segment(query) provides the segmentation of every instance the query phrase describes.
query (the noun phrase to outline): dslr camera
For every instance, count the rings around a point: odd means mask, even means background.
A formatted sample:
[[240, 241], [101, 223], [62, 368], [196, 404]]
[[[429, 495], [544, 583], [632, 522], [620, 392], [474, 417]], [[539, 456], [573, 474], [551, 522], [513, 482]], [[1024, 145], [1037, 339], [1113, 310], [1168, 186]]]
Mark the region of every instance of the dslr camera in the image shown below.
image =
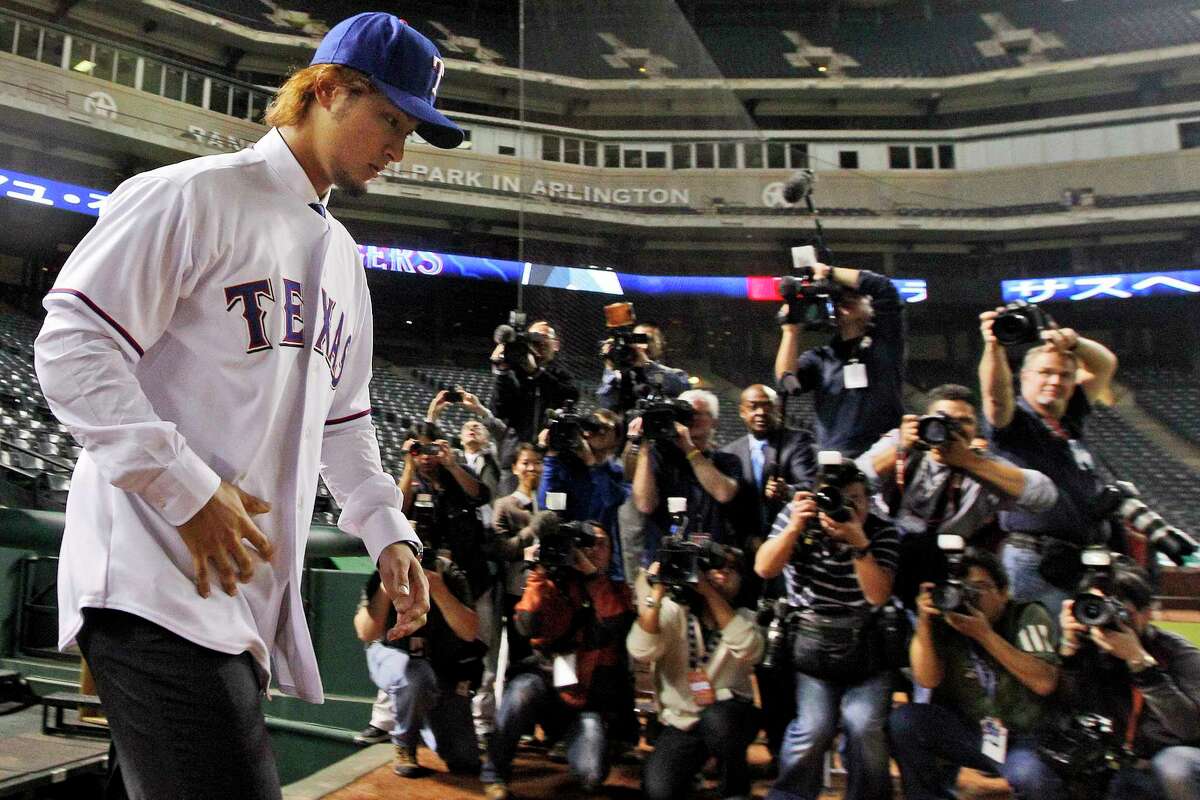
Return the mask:
[[549, 435], [549, 449], [561, 453], [574, 452], [585, 432], [595, 432], [601, 428], [591, 414], [582, 414], [575, 411], [575, 402], [569, 399], [562, 408], [547, 412]]
[[665, 585], [673, 594], [678, 595], [697, 585], [703, 572], [725, 566], [730, 555], [725, 547], [708, 539], [696, 542], [690, 539], [686, 514], [686, 497], [668, 497], [668, 508], [671, 518], [670, 533], [660, 543], [656, 558], [659, 564], [659, 573], [652, 577], [652, 582]]
[[646, 439], [658, 442], [670, 442], [676, 439], [675, 423], [678, 422], [688, 428], [694, 420], [694, 409], [687, 401], [652, 395], [638, 400], [633, 411], [629, 415], [631, 419], [640, 417], [642, 421], [641, 435]]
[[539, 532], [537, 563], [551, 570], [559, 570], [573, 567], [575, 563], [575, 549], [591, 547], [595, 544], [596, 538], [589, 523], [576, 521], [562, 522], [561, 515], [566, 509], [566, 494], [559, 492], [547, 493], [546, 501], [547, 509], [554, 512], [557, 518]]
[[1025, 344], [1034, 344], [1040, 341], [1040, 332], [1053, 328], [1055, 324], [1050, 315], [1040, 307], [1022, 300], [1018, 300], [1006, 305], [994, 320], [992, 330], [1001, 345], [1008, 347]]
[[942, 534], [937, 537], [937, 543], [946, 561], [948, 578], [934, 587], [931, 593], [934, 606], [943, 613], [969, 614], [971, 609], [977, 605], [978, 593], [965, 582], [966, 570], [962, 564], [965, 551], [965, 541], [960, 535]]
[[526, 331], [527, 314], [513, 309], [509, 314], [508, 322], [495, 327], [493, 339], [496, 344], [503, 345], [499, 362], [508, 368], [520, 372], [526, 372], [529, 368], [528, 356], [533, 353], [536, 362], [538, 355], [535, 346], [544, 342], [546, 338], [543, 334]]
[[[819, 511], [839, 523], [845, 523], [853, 518], [855, 508], [843, 493], [840, 485], [844, 479], [842, 454], [837, 451], [820, 451], [818, 455], [819, 468], [817, 489], [812, 494]], [[792, 563], [801, 563], [815, 556], [826, 558], [833, 556], [840, 550], [840, 545], [825, 533], [818, 515], [810, 518], [796, 543], [792, 556]], [[847, 462], [852, 468], [854, 462]]]
[[917, 434], [919, 443], [926, 448], [933, 448], [946, 444], [962, 431], [962, 426], [957, 420], [944, 413], [921, 416], [917, 424]]
[[[1087, 570], [1083, 583], [1088, 588], [1075, 595], [1072, 611], [1073, 617], [1082, 625], [1118, 630], [1121, 625], [1130, 626], [1132, 621], [1127, 609], [1113, 593], [1112, 568], [1112, 556], [1106, 547], [1088, 547], [1081, 553], [1081, 561]], [[1097, 589], [1103, 594], [1096, 594], [1090, 589]]]
[[1183, 531], [1167, 523], [1162, 516], [1147, 506], [1141, 499], [1140, 493], [1134, 484], [1126, 481], [1118, 481], [1113, 485], [1120, 494], [1120, 499], [1116, 506], [1115, 513], [1122, 521], [1147, 538], [1150, 548], [1154, 551], [1162, 554], [1178, 565], [1182, 565], [1187, 557], [1195, 553], [1200, 547], [1196, 540]]
[[771, 599], [765, 597], [760, 599], [756, 613], [756, 622], [765, 632], [765, 645], [761, 666], [768, 670], [788, 666], [788, 652], [787, 650], [789, 618], [795, 609], [783, 598]]
[[435, 443], [422, 444], [418, 441], [414, 441], [410, 448], [409, 452], [415, 457], [424, 455], [427, 456], [437, 456], [441, 454], [441, 447]]

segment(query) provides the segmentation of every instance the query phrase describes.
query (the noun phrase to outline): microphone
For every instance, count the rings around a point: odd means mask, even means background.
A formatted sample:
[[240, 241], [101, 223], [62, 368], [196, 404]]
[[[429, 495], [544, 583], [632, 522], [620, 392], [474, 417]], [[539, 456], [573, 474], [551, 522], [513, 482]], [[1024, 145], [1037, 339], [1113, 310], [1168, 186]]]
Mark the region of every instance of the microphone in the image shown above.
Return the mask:
[[815, 173], [810, 169], [802, 169], [796, 171], [785, 184], [783, 190], [783, 199], [790, 204], [795, 204], [805, 199], [811, 194], [815, 180]]

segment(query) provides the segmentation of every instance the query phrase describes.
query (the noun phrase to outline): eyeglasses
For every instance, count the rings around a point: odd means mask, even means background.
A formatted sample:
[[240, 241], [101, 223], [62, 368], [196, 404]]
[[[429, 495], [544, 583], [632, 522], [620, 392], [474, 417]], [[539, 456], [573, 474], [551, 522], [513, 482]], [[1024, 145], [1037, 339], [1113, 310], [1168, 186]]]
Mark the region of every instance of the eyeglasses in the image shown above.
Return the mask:
[[964, 585], [978, 592], [993, 591], [997, 590], [998, 588], [992, 581], [965, 581]]

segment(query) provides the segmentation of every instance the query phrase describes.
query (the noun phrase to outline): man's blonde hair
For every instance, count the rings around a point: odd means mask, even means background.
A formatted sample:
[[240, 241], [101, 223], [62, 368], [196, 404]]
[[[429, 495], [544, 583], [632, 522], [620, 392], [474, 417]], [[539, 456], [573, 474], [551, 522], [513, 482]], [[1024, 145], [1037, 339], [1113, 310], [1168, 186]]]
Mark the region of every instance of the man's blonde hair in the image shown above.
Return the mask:
[[317, 64], [303, 68], [292, 74], [278, 91], [266, 109], [263, 122], [272, 127], [296, 126], [303, 121], [315, 97], [317, 86], [323, 83], [332, 83], [334, 87], [343, 87], [353, 94], [366, 95], [379, 92], [366, 74], [352, 68], [337, 64]]

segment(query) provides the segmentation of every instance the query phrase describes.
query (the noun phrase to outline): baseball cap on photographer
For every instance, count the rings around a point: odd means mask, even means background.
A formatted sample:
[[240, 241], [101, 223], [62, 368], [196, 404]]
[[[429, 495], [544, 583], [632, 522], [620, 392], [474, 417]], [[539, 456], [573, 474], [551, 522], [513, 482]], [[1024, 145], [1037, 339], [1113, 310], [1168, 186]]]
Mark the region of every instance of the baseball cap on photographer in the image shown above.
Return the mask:
[[418, 121], [416, 132], [425, 140], [436, 147], [450, 149], [457, 147], [465, 138], [462, 129], [434, 108], [437, 91], [444, 73], [444, 63], [437, 48], [428, 38], [411, 28], [404, 20], [385, 12], [368, 12], [352, 16], [335, 25], [323, 38], [310, 64], [340, 64], [367, 74], [373, 85], [395, 105]]

